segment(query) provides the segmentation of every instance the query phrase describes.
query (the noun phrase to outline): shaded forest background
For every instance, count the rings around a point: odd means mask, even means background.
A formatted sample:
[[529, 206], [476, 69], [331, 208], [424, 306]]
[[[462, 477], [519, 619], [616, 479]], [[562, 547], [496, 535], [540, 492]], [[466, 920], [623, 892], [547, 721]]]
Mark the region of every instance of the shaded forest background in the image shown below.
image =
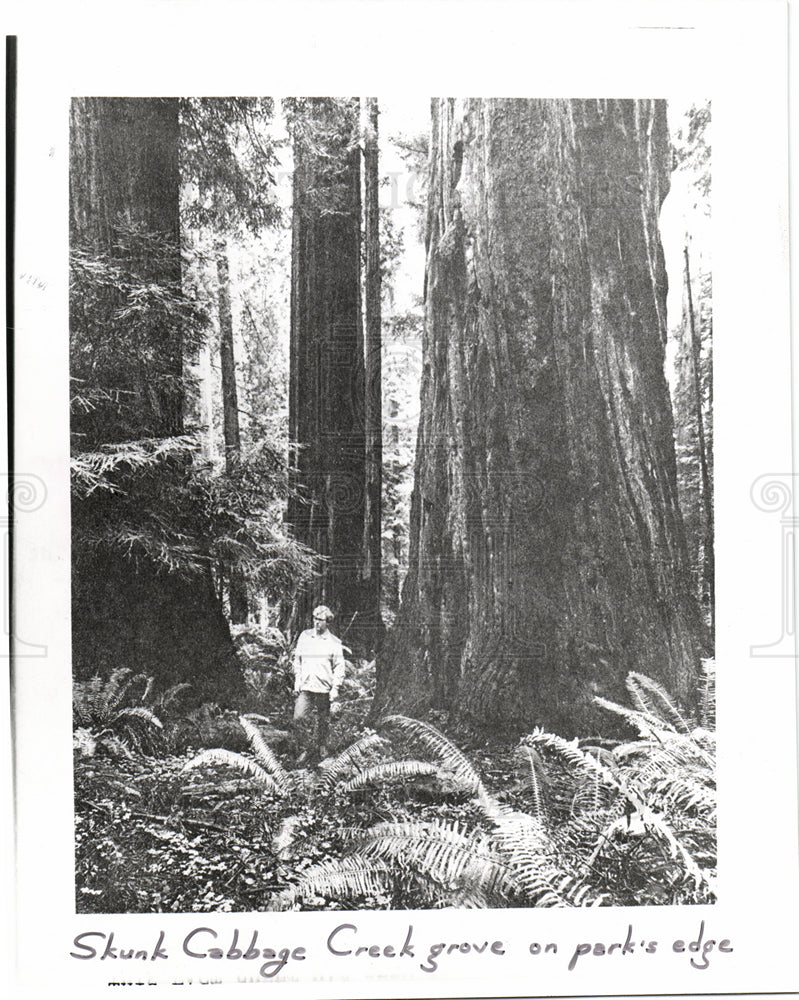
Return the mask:
[[[709, 104], [667, 107], [665, 101], [433, 101], [430, 108], [383, 105], [375, 98], [83, 98], [72, 101], [70, 169], [73, 597], [79, 907], [124, 910], [320, 906], [353, 892], [362, 905], [579, 905], [586, 902], [662, 902], [709, 898], [714, 847], [712, 795], [713, 473]], [[319, 602], [332, 606], [349, 659], [334, 760], [316, 776], [292, 767], [290, 649]], [[179, 841], [207, 882], [182, 874], [170, 892], [130, 884], [141, 851], [173, 850]], [[380, 816], [400, 825], [355, 851], [346, 842], [344, 817], [366, 830]], [[590, 871], [627, 824], [618, 855], [598, 880]], [[219, 861], [222, 841], [247, 845], [241, 869]], [[378, 803], [340, 797], [386, 781]], [[131, 807], [139, 819], [120, 845], [118, 817]], [[471, 744], [492, 777], [487, 783], [461, 751]], [[436, 869], [420, 842], [448, 844]], [[592, 798], [577, 826], [573, 803]], [[216, 846], [189, 847], [196, 830]], [[181, 773], [203, 772], [187, 792]], [[248, 777], [219, 783], [229, 767]]]

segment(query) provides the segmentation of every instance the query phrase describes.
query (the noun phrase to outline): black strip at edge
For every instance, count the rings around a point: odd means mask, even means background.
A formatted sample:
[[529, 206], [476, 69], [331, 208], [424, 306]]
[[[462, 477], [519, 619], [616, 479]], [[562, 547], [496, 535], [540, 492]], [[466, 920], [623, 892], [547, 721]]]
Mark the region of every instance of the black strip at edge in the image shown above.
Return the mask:
[[[6, 382], [7, 446], [8, 472], [13, 476], [14, 464], [14, 379], [15, 281], [15, 213], [16, 175], [17, 60], [17, 35], [7, 35], [6, 40], [6, 116], [5, 129], [6, 151], [6, 363]], [[9, 527], [8, 542], [8, 564], [4, 569], [8, 581], [9, 621], [13, 623], [12, 604], [13, 596], [13, 480], [8, 477], [7, 514]], [[12, 623], [8, 634], [9, 654], [11, 649], [13, 630]]]

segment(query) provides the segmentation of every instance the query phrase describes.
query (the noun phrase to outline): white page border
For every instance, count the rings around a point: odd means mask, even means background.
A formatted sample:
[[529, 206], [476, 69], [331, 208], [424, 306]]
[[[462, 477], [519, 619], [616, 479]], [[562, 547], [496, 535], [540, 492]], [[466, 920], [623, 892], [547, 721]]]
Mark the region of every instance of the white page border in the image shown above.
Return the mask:
[[[789, 477], [791, 469], [788, 279], [786, 5], [778, 1], [654, 4], [463, 2], [194, 3], [175, 1], [76, 10], [35, 3], [6, 30], [19, 32], [18, 217], [17, 284], [17, 474], [38, 477], [45, 491], [42, 505], [17, 517], [17, 629], [20, 640], [47, 647], [47, 656], [17, 659], [15, 693], [19, 854], [17, 918], [22, 975], [29, 981], [87, 986], [120, 977], [105, 966], [68, 958], [73, 938], [80, 931], [107, 928], [145, 948], [164, 926], [174, 950], [191, 927], [262, 929], [263, 942], [307, 944], [310, 958], [300, 970], [314, 982], [269, 982], [284, 996], [510, 996], [791, 990], [797, 986], [794, 934], [796, 889], [796, 697], [793, 660], [752, 658], [749, 647], [776, 639], [782, 598], [781, 545], [786, 517], [757, 508], [749, 491], [759, 476]], [[401, 943], [411, 923], [417, 942], [501, 938], [507, 954], [494, 965], [453, 964], [432, 975], [371, 960], [331, 959], [323, 945], [330, 930], [348, 915], [320, 913], [74, 917], [72, 855], [67, 382], [67, 106], [71, 95], [343, 94], [352, 92], [532, 96], [710, 96], [713, 109], [714, 322], [718, 709], [719, 713], [719, 902], [713, 907], [359, 914], [364, 943]], [[636, 940], [659, 941], [657, 955], [596, 959], [568, 974], [569, 950], [579, 941], [622, 941], [632, 923]], [[708, 936], [730, 938], [735, 949], [699, 972], [668, 950], [673, 939], [693, 937], [704, 918]], [[175, 956], [169, 978], [220, 978], [222, 963], [178, 962]], [[526, 951], [530, 941], [559, 942], [559, 955], [535, 959]]]

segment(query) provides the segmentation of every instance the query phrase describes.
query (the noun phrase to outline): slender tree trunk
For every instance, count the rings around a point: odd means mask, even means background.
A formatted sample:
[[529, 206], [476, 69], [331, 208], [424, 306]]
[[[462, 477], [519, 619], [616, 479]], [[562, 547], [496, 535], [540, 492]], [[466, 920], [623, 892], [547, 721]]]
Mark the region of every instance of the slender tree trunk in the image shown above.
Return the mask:
[[[223, 240], [218, 242], [216, 250], [220, 336], [220, 361], [222, 390], [223, 428], [225, 448], [225, 462], [227, 474], [233, 474], [240, 460], [241, 447], [231, 302], [229, 264], [226, 245]], [[235, 568], [229, 571], [229, 599], [230, 615], [232, 623], [245, 623], [248, 616], [248, 601], [246, 584]]]
[[231, 304], [230, 297], [230, 287], [229, 264], [225, 241], [220, 241], [217, 245], [218, 306], [220, 330], [220, 361], [222, 388], [223, 414], [223, 429], [225, 448], [226, 465], [229, 471], [235, 468], [240, 458], [240, 432]]
[[378, 593], [364, 571], [366, 468], [365, 419], [366, 380], [360, 285], [360, 152], [357, 145], [358, 101], [340, 102], [311, 98], [305, 128], [295, 135], [289, 412], [289, 433], [294, 485], [303, 498], [291, 500], [287, 516], [296, 537], [327, 558], [321, 576], [299, 598], [294, 617], [306, 622], [313, 604], [325, 602], [337, 613], [339, 632], [357, 616], [348, 641], [358, 636], [364, 644], [372, 644], [370, 629], [379, 616]]
[[565, 733], [608, 726], [608, 718], [593, 703], [594, 694], [625, 698], [623, 679], [633, 669], [662, 681], [675, 696], [690, 700], [694, 687], [699, 619], [688, 579], [683, 529], [677, 499], [671, 407], [663, 371], [666, 281], [656, 219], [670, 179], [665, 104], [655, 101], [434, 100], [427, 242], [425, 356], [412, 511], [410, 564], [400, 616], [378, 678], [377, 706], [420, 710], [431, 703], [499, 723], [541, 724]]
[[366, 393], [365, 398], [366, 470], [363, 579], [369, 592], [380, 609], [382, 545], [381, 518], [382, 484], [382, 363], [381, 284], [379, 219], [378, 124], [378, 103], [376, 98], [365, 98], [364, 159], [364, 225], [365, 247], [364, 287], [365, 327], [365, 361]]
[[714, 626], [714, 549], [713, 500], [711, 399], [704, 400], [704, 385], [712, 386], [710, 352], [703, 360], [702, 353], [703, 326], [707, 321], [704, 283], [700, 277], [698, 298], [694, 297], [695, 280], [691, 267], [690, 255], [686, 244], [684, 248], [682, 278], [682, 315], [672, 334], [675, 346], [673, 400], [677, 462], [678, 497], [684, 521], [689, 559], [695, 592], [711, 634]]
[[215, 439], [215, 428], [213, 390], [213, 367], [211, 347], [210, 343], [205, 343], [200, 352], [198, 362], [198, 379], [199, 387], [198, 410], [198, 420], [200, 429], [202, 456], [205, 461], [214, 462], [217, 457], [217, 451]]
[[702, 381], [701, 336], [694, 309], [689, 251], [686, 245], [684, 251], [684, 277], [692, 375], [692, 387], [694, 418], [696, 427], [701, 511], [701, 535], [699, 545], [700, 600], [709, 613], [711, 634], [714, 630], [714, 538], [713, 493], [709, 468], [704, 413]]
[[[185, 579], [144, 558], [135, 560], [115, 551], [73, 551], [73, 671], [80, 678], [122, 667], [151, 674], [161, 683], [191, 681], [196, 699], [209, 698], [225, 703], [241, 689], [242, 680], [227, 626], [209, 575]], [[160, 250], [149, 258], [126, 260], [126, 266], [138, 267], [144, 281], [176, 285], [180, 282], [178, 139], [178, 103], [177, 99], [80, 98], [72, 101], [70, 161], [70, 230], [73, 246], [89, 247], [113, 260], [122, 252], [117, 237], [122, 231], [137, 233], [136, 240], [154, 238]], [[129, 406], [128, 437], [168, 437], [182, 431], [182, 344], [173, 324], [165, 323], [142, 348], [134, 376], [134, 403]], [[103, 443], [120, 441], [118, 428], [110, 425]], [[120, 346], [108, 344], [108, 357]]]

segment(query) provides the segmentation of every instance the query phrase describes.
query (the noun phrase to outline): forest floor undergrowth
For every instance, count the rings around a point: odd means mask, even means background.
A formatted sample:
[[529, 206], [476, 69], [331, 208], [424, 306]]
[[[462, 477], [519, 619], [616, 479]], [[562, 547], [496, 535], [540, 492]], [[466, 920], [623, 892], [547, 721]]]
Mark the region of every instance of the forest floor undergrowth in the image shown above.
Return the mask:
[[291, 727], [293, 699], [285, 655], [267, 664], [251, 636], [237, 637], [250, 696], [235, 711], [212, 704], [181, 711], [179, 689], [153, 699], [147, 679], [125, 673], [75, 684], [75, 757], [76, 907], [83, 913], [255, 911], [269, 909], [410, 909], [443, 906], [513, 906], [705, 902], [711, 900], [715, 855], [714, 775], [709, 730], [700, 726], [680, 732], [652, 712], [639, 712], [646, 739], [627, 744], [621, 757], [588, 741], [567, 742], [552, 734], [490, 730], [434, 710], [418, 721], [394, 716], [374, 729], [368, 724], [375, 667], [365, 663], [349, 665], [340, 712], [331, 719], [328, 757], [314, 767], [300, 766]]
[[[321, 807], [312, 803], [312, 786], [325, 762], [308, 769], [297, 764], [297, 749], [282, 735], [290, 730], [290, 706], [272, 715], [266, 730], [277, 734], [277, 757], [296, 783], [299, 801], [291, 801], [289, 816], [284, 802], [262, 793], [253, 781], [223, 766], [207, 768], [198, 782], [185, 767], [198, 753], [212, 745], [239, 753], [247, 744], [237, 730], [235, 713], [207, 710], [195, 746], [189, 741], [182, 752], [79, 757], [76, 769], [76, 875], [78, 912], [188, 912], [260, 910], [296, 876], [312, 865], [341, 856], [349, 827], [390, 820], [468, 819], [473, 811], [456, 791], [441, 795], [428, 778], [410, 778], [398, 794], [367, 789], [344, 804], [332, 800]], [[430, 720], [467, 753], [493, 792], [514, 786], [516, 738], [485, 735], [444, 714], [435, 712]], [[368, 701], [332, 720], [330, 742], [333, 755], [367, 733]], [[302, 909], [353, 909], [353, 902], [309, 898]], [[296, 820], [290, 835], [304, 843], [286, 851], [278, 842], [287, 820]], [[387, 907], [391, 899], [366, 896], [354, 908]]]

